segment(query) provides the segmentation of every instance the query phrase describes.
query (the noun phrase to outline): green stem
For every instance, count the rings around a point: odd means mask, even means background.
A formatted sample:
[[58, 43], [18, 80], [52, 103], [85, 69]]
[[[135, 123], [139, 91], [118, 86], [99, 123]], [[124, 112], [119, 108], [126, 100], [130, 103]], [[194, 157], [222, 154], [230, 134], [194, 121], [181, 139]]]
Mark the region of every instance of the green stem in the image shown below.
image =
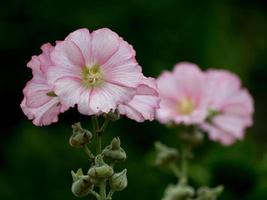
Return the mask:
[[92, 123], [94, 135], [96, 136], [97, 148], [96, 146], [97, 150], [97, 154], [101, 154], [102, 148], [102, 144], [101, 137], [102, 133], [99, 128], [99, 125], [97, 116], [92, 116]]
[[100, 200], [101, 197], [100, 196], [98, 193], [92, 190], [90, 190], [90, 194], [91, 194], [96, 197], [97, 200]]
[[105, 119], [105, 120], [99, 131], [102, 133], [104, 132], [107, 127], [109, 123], [110, 119], [108, 117], [106, 118]]
[[173, 162], [171, 163], [170, 163], [169, 167], [170, 169], [179, 180], [181, 177], [181, 172], [177, 165]]
[[85, 145], [83, 147], [85, 152], [88, 156], [90, 159], [90, 160], [94, 160], [95, 157], [88, 147], [89, 146]]
[[179, 182], [179, 184], [181, 184], [186, 185], [187, 183], [187, 178], [188, 180], [187, 175], [187, 156], [188, 152], [186, 147], [184, 146], [182, 146], [181, 151], [181, 178]]
[[102, 200], [106, 200], [106, 181], [102, 181], [99, 186], [100, 198]]

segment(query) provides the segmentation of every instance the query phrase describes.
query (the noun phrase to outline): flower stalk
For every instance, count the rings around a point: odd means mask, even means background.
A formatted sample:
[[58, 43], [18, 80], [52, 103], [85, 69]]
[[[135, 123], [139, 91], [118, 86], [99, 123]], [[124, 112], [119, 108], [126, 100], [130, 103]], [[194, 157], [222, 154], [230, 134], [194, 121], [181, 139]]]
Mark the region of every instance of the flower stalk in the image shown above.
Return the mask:
[[[90, 136], [90, 140], [82, 136], [86, 135], [87, 136], [90, 131], [82, 128], [80, 123], [76, 123], [73, 127], [73, 134], [70, 138], [75, 138], [75, 147], [83, 148], [91, 163], [88, 173], [84, 175], [81, 169], [77, 171], [77, 173], [72, 172], [73, 179], [72, 190], [73, 194], [78, 197], [83, 197], [88, 195], [92, 195], [98, 200], [111, 200], [113, 195], [115, 191], [121, 191], [127, 187], [127, 178], [126, 174], [127, 170], [125, 169], [121, 172], [115, 172], [114, 168], [117, 163], [125, 160], [127, 156], [126, 157], [126, 152], [122, 149], [121, 144], [119, 138], [114, 138], [109, 145], [102, 149], [102, 137], [110, 121], [115, 121], [110, 119], [109, 120], [109, 115], [104, 115], [105, 119], [102, 125], [100, 126], [98, 116], [92, 116], [91, 120], [92, 126], [92, 136]], [[96, 155], [93, 154], [90, 148], [90, 142], [95, 139], [96, 146]]]
[[222, 193], [224, 187], [220, 186], [216, 187], [217, 188], [201, 187], [196, 190], [189, 184], [188, 177], [188, 161], [191, 157], [191, 152], [192, 148], [198, 146], [195, 144], [200, 144], [203, 138], [204, 137], [199, 137], [200, 132], [196, 129], [192, 129], [191, 132], [185, 132], [180, 134], [181, 144], [179, 151], [177, 149], [169, 147], [159, 142], [155, 142], [156, 153], [157, 151], [156, 160], [156, 165], [170, 170], [178, 180], [178, 184], [169, 184], [166, 189], [162, 200], [216, 200], [218, 196]]

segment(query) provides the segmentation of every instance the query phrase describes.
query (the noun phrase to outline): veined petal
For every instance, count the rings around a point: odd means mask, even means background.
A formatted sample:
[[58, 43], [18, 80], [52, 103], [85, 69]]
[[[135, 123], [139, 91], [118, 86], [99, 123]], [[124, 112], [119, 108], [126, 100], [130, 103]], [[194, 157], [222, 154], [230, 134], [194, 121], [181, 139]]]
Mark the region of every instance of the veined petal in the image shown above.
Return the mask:
[[[49, 125], [50, 124], [58, 121], [58, 116], [61, 111], [61, 109], [62, 105], [59, 103], [59, 99], [56, 97], [52, 98], [49, 101], [41, 106], [36, 108], [31, 108], [26, 105], [26, 99], [23, 100], [21, 104], [21, 107], [25, 115], [31, 120], [33, 120], [33, 123], [37, 126]], [[67, 108], [63, 109], [66, 110]]]
[[142, 77], [141, 68], [138, 64], [135, 59], [135, 52], [132, 47], [131, 45], [124, 41], [120, 38], [120, 44], [118, 49], [101, 67], [102, 70], [105, 75], [105, 79], [108, 81], [120, 84], [125, 86], [132, 87], [136, 87], [140, 82]]
[[107, 113], [112, 110], [115, 110], [119, 104], [121, 104], [127, 102], [132, 99], [135, 93], [135, 88], [131, 88], [125, 87], [110, 83], [106, 82], [103, 86], [94, 88], [91, 94], [90, 106], [92, 110], [96, 113], [102, 112]]
[[118, 50], [119, 46], [119, 36], [114, 32], [109, 29], [105, 28], [104, 28], [93, 31], [91, 35], [92, 39], [91, 43], [92, 47], [91, 46], [92, 59], [89, 64], [92, 65], [96, 64], [101, 65], [103, 64]]
[[51, 59], [54, 65], [57, 66], [69, 68], [80, 68], [84, 66], [85, 66], [85, 61], [83, 57], [82, 53], [78, 46], [73, 42], [69, 41], [62, 41], [56, 45], [54, 50], [51, 54]]
[[71, 41], [75, 43], [80, 49], [82, 53], [85, 60], [85, 63], [88, 64], [90, 63], [91, 53], [91, 36], [89, 30], [85, 28], [81, 28], [83, 29], [79, 29], [71, 33], [67, 36], [65, 40]]
[[103, 69], [104, 77], [104, 79], [108, 82], [114, 83], [120, 85], [127, 87], [137, 87], [141, 82], [143, 75], [141, 71], [141, 67], [135, 62], [128, 62], [130, 63], [126, 64], [123, 65], [110, 68]]
[[80, 98], [78, 104], [78, 109], [81, 114], [88, 115], [92, 115], [97, 114], [99, 113], [93, 113], [95, 112], [91, 109], [90, 105], [91, 95], [92, 89], [83, 89], [80, 95]]
[[136, 91], [136, 94], [131, 101], [125, 104], [120, 104], [118, 108], [120, 114], [125, 115], [130, 118], [137, 121], [138, 122], [142, 122], [146, 120], [150, 120], [150, 121], [154, 120], [155, 115], [156, 111], [159, 107], [159, 103], [160, 101], [157, 89], [156, 82], [153, 78], [149, 78], [143, 77], [142, 82], [138, 87]]
[[58, 66], [50, 66], [47, 71], [47, 78], [49, 83], [52, 84], [59, 79], [66, 77], [71, 77], [77, 79], [81, 79], [82, 75], [82, 70], [79, 68], [70, 68]]
[[52, 89], [51, 88], [46, 82], [42, 82], [37, 80], [33, 78], [33, 79], [28, 82], [23, 90], [23, 92], [25, 96], [27, 106], [34, 107], [39, 107], [47, 102], [52, 98], [47, 95], [48, 92], [51, 92]]
[[138, 122], [142, 122], [146, 120], [145, 119], [142, 114], [128, 104], [127, 105], [121, 104], [118, 106], [118, 110], [121, 115], [125, 115], [129, 118]]
[[71, 107], [72, 107], [80, 101], [80, 95], [84, 88], [82, 84], [81, 85], [81, 80], [76, 78], [70, 77], [64, 77], [55, 81], [54, 86], [55, 84], [54, 92], [59, 96], [60, 102], [64, 105]]

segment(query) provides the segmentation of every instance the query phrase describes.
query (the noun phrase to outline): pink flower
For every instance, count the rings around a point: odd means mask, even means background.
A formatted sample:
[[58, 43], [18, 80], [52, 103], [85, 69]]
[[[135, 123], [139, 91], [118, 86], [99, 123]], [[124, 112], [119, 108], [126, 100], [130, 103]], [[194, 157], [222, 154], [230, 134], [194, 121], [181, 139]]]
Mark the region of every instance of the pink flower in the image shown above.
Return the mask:
[[118, 105], [118, 110], [120, 114], [125, 115], [129, 118], [137, 121], [138, 122], [142, 122], [146, 120], [150, 120], [150, 121], [154, 120], [156, 109], [160, 108], [159, 107], [159, 103], [160, 101], [157, 89], [156, 81], [152, 78], [148, 78], [144, 77], [141, 83], [138, 87], [136, 93], [136, 94], [130, 102], [123, 104]]
[[27, 65], [28, 67], [32, 69], [33, 77], [26, 85], [23, 91], [24, 95], [24, 98], [21, 104], [21, 107], [25, 115], [31, 120], [33, 120], [33, 123], [38, 126], [47, 125], [58, 121], [58, 116], [60, 112], [64, 112], [68, 107], [63, 105], [59, 102], [59, 98], [55, 95], [53, 90], [53, 86], [47, 82], [46, 72], [48, 67], [52, 64], [50, 58], [50, 54], [54, 47], [48, 43], [42, 46], [42, 54], [38, 56], [33, 56], [31, 60]]
[[198, 124], [204, 121], [207, 115], [207, 101], [205, 93], [205, 76], [203, 72], [199, 69], [197, 65], [190, 63], [182, 62], [184, 63], [178, 63], [174, 68], [173, 72], [166, 71], [161, 74], [157, 81], [158, 86], [161, 99], [160, 108], [157, 112], [157, 118], [160, 122], [165, 123], [169, 123], [173, 122], [177, 124], [183, 123], [187, 125], [192, 124]]
[[65, 40], [58, 43], [51, 55], [54, 66], [48, 68], [48, 80], [55, 85], [54, 91], [59, 97], [61, 102], [66, 105], [72, 107], [77, 104], [79, 112], [83, 114], [88, 115], [107, 113], [112, 110], [115, 110], [119, 104], [127, 102], [133, 98], [136, 88], [140, 83], [142, 79], [142, 75], [141, 68], [135, 60], [135, 52], [132, 47], [115, 33], [106, 28], [102, 28], [91, 33], [86, 29], [80, 29], [70, 34]]
[[210, 103], [209, 107], [210, 111], [210, 116], [208, 117], [208, 121], [201, 126], [204, 130], [208, 132], [210, 139], [220, 142], [225, 145], [231, 145], [235, 140], [244, 138], [245, 129], [252, 125], [252, 115], [254, 111], [253, 104], [253, 100], [249, 92], [245, 89], [241, 88], [241, 84], [238, 77], [232, 73], [224, 70], [209, 70], [207, 73], [207, 87], [208, 95], [210, 99]]

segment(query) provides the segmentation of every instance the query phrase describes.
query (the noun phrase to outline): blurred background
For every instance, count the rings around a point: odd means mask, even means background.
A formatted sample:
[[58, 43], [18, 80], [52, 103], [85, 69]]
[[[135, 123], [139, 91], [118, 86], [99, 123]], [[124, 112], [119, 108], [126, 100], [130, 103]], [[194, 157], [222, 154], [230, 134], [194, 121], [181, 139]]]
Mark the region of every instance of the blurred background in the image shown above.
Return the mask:
[[[255, 99], [256, 112], [254, 116], [255, 125], [247, 131], [246, 139], [227, 148], [207, 140], [195, 151], [195, 158], [190, 165], [190, 182], [195, 186], [205, 185], [214, 186], [222, 184], [226, 187], [220, 200], [260, 200], [267, 199], [267, 154], [266, 113], [267, 91], [266, 87], [267, 75], [267, 2], [258, 0], [209, 0], [205, 1], [175, 0], [135, 0], [131, 1], [93, 0], [57, 0], [36, 1], [32, 0], [1, 0], [0, 5], [0, 21], [1, 91], [0, 160], [0, 200], [56, 200], [60, 199], [69, 200], [76, 199], [69, 190], [72, 182], [70, 171], [81, 167], [85, 170], [89, 167], [85, 155], [80, 149], [72, 149], [68, 144], [68, 139], [71, 134], [71, 124], [80, 120], [85, 127], [90, 127], [89, 117], [79, 115], [75, 110], [71, 110], [60, 116], [60, 122], [47, 127], [35, 127], [23, 114], [19, 106], [22, 99], [22, 90], [25, 84], [31, 77], [31, 71], [25, 67], [32, 55], [40, 53], [40, 46], [44, 43], [62, 39], [71, 32], [83, 26], [92, 30], [104, 27], [110, 27], [135, 47], [137, 58], [143, 69], [145, 75], [156, 77], [165, 69], [172, 69], [173, 65], [180, 61], [189, 61], [199, 64], [203, 70], [210, 67], [228, 69], [238, 74]], [[177, 146], [177, 133], [172, 131], [156, 122], [136, 123], [127, 119], [123, 119], [110, 125], [104, 137], [105, 145], [113, 136], [121, 136], [122, 145], [128, 153], [128, 160], [117, 169], [128, 168], [129, 185], [127, 189], [114, 195], [114, 199], [160, 199], [167, 184], [175, 181], [172, 175], [153, 166], [153, 143], [158, 139], [171, 146]]]

